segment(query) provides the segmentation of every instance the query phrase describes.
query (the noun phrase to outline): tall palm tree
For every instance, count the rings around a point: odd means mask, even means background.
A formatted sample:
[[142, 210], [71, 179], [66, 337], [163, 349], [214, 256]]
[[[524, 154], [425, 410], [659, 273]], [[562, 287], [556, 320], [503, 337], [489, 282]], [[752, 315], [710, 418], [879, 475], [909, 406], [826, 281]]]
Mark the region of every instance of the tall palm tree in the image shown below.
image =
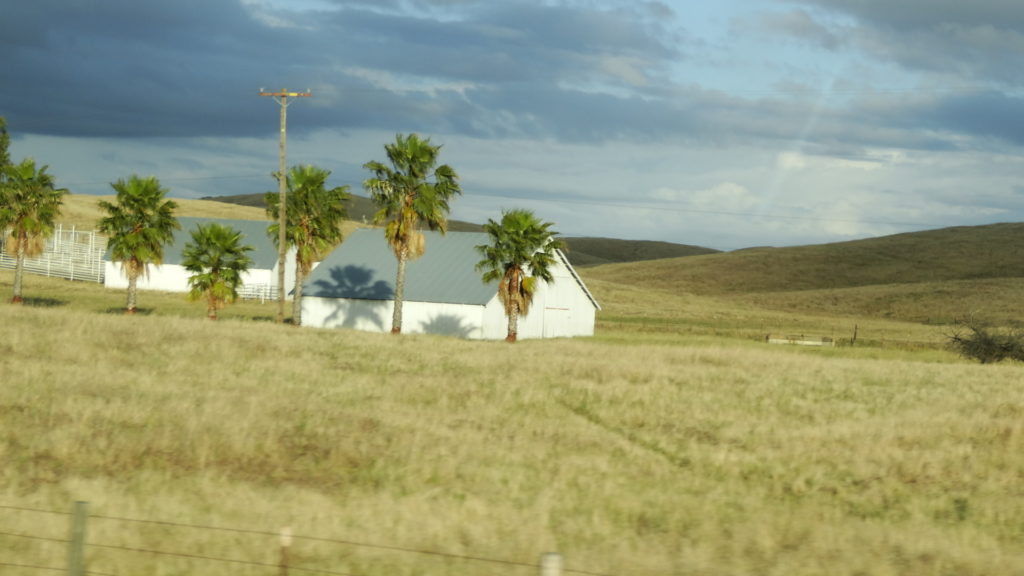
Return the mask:
[[[374, 173], [374, 177], [364, 181], [363, 186], [369, 192], [378, 209], [374, 219], [376, 224], [385, 223], [385, 237], [395, 254], [398, 264], [395, 291], [392, 334], [401, 333], [406, 263], [419, 257], [425, 252], [425, 240], [420, 230], [422, 225], [442, 233], [447, 232], [447, 216], [450, 209], [449, 202], [454, 195], [461, 194], [457, 173], [447, 165], [436, 166], [441, 146], [431, 145], [429, 138], [421, 139], [416, 133], [405, 136], [397, 134], [395, 143], [384, 145], [391, 167], [375, 161], [367, 162], [363, 167]], [[427, 180], [433, 175], [433, 183]]]
[[242, 244], [242, 233], [233, 228], [215, 223], [211, 223], [205, 226], [201, 225], [191, 232], [191, 241], [187, 243], [183, 250], [183, 267], [192, 274], [187, 282], [190, 288], [189, 298], [194, 301], [205, 298], [207, 305], [207, 317], [212, 320], [217, 320], [217, 311], [238, 298], [237, 288], [242, 285], [242, 275], [252, 266], [253, 261], [246, 253], [254, 250], [252, 246]]
[[163, 262], [164, 246], [173, 240], [173, 231], [182, 228], [173, 214], [178, 205], [173, 200], [164, 200], [167, 192], [155, 177], [142, 177], [133, 174], [128, 180], [122, 178], [111, 184], [116, 193], [116, 204], [101, 200], [98, 206], [108, 214], [97, 223], [99, 230], [108, 235], [112, 260], [121, 263], [128, 279], [126, 314], [136, 313], [137, 291], [137, 280], [140, 274], [148, 274], [149, 264], [159, 265]]
[[53, 233], [55, 220], [60, 213], [60, 208], [68, 190], [55, 188], [55, 178], [47, 172], [46, 164], [37, 169], [34, 159], [28, 158], [16, 165], [10, 163], [2, 167], [3, 176], [0, 182], [0, 231], [10, 231], [4, 243], [6, 251], [16, 258], [12, 303], [21, 303], [24, 262], [26, 257], [38, 255], [43, 249], [45, 239]]
[[[348, 214], [344, 203], [350, 198], [349, 185], [326, 189], [326, 181], [332, 172], [311, 165], [291, 167], [287, 174], [286, 245], [296, 248], [296, 272], [293, 296], [293, 324], [301, 326], [301, 308], [302, 286], [304, 279], [311, 271], [313, 263], [327, 255], [342, 239], [341, 224]], [[268, 214], [274, 222], [267, 228], [276, 246], [279, 242], [279, 211], [280, 195], [275, 192], [269, 192], [264, 196]]]
[[500, 223], [490, 219], [483, 229], [490, 237], [491, 244], [476, 247], [484, 257], [476, 266], [477, 271], [483, 271], [483, 281], [487, 283], [498, 280], [498, 295], [504, 306], [508, 322], [507, 342], [514, 343], [517, 339], [519, 316], [528, 315], [537, 287], [537, 279], [549, 283], [553, 281], [552, 267], [555, 263], [555, 250], [562, 246], [561, 241], [554, 238], [557, 233], [550, 230], [552, 223], [540, 221], [530, 210], [515, 209], [504, 212]]

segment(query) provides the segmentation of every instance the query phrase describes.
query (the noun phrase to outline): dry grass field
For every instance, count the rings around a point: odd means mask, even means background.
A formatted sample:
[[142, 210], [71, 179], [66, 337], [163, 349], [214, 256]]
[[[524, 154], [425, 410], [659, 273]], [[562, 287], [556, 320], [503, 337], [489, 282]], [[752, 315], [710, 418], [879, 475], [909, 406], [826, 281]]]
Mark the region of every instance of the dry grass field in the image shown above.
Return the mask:
[[[208, 200], [200, 200], [173, 198], [180, 207], [174, 212], [178, 216], [219, 218], [249, 220], [267, 220], [265, 209], [229, 204]], [[83, 229], [94, 229], [97, 222], [104, 214], [96, 204], [100, 200], [115, 202], [116, 198], [113, 194], [106, 196], [97, 196], [82, 194], [69, 194], [65, 199], [60, 220], [65, 227], [74, 226]]]
[[[643, 282], [608, 265], [582, 271], [603, 308], [595, 338], [507, 343], [304, 329], [273, 324], [274, 304], [243, 303], [226, 309], [220, 322], [204, 321], [202, 307], [177, 294], [141, 293], [139, 317], [121, 316], [122, 292], [35, 276], [26, 280], [27, 306], [0, 305], [0, 574], [33, 576], [63, 565], [72, 502], [90, 501], [86, 556], [91, 573], [116, 575], [277, 574], [277, 530], [289, 525], [298, 537], [291, 552], [292, 574], [417, 575], [534, 574], [541, 553], [560, 551], [568, 574], [707, 575], [971, 576], [1024, 573], [1024, 366], [971, 364], [942, 348], [947, 328], [919, 317], [941, 300], [932, 292], [988, 290], [987, 304], [1015, 315], [1018, 279], [938, 279], [927, 285], [883, 285], [797, 291], [693, 292]], [[857, 344], [825, 348], [768, 346], [762, 336], [772, 331], [848, 338], [857, 327]], [[0, 270], [0, 296], [10, 293], [11, 273]], [[663, 276], [667, 260], [644, 264]]]

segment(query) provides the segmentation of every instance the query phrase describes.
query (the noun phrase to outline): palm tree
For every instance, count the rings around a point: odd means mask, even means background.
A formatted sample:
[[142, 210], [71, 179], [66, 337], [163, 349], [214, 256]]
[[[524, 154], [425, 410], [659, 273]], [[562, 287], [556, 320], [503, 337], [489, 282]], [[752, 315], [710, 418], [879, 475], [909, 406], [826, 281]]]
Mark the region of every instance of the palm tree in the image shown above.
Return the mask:
[[[342, 239], [341, 223], [347, 216], [345, 202], [349, 199], [348, 186], [326, 189], [326, 181], [331, 172], [312, 165], [294, 166], [287, 174], [286, 245], [296, 248], [296, 272], [293, 296], [293, 324], [301, 326], [301, 309], [302, 283], [311, 270], [314, 262], [326, 256]], [[280, 197], [278, 193], [269, 192], [264, 196], [268, 214], [274, 222], [267, 228], [275, 244], [279, 244], [279, 209]]]
[[9, 229], [9, 234], [4, 243], [6, 251], [16, 258], [12, 303], [22, 303], [22, 284], [25, 258], [42, 252], [45, 239], [53, 233], [55, 219], [59, 215], [64, 196], [69, 192], [65, 189], [56, 189], [54, 177], [48, 173], [46, 164], [37, 169], [34, 159], [28, 158], [16, 165], [10, 163], [2, 167], [3, 176], [0, 180], [0, 232]]
[[[406, 263], [419, 257], [425, 252], [425, 241], [420, 229], [423, 224], [444, 234], [447, 230], [447, 217], [450, 199], [456, 194], [461, 194], [457, 174], [448, 164], [435, 167], [441, 147], [431, 145], [429, 139], [422, 139], [416, 134], [405, 136], [398, 134], [394, 143], [384, 146], [392, 167], [373, 160], [363, 166], [374, 173], [374, 177], [366, 180], [363, 185], [379, 209], [374, 218], [376, 224], [385, 223], [385, 237], [395, 254], [398, 264], [395, 291], [392, 333], [397, 334], [401, 332]], [[432, 174], [434, 182], [426, 180]]]
[[253, 250], [252, 246], [241, 244], [242, 236], [241, 232], [233, 228], [215, 223], [211, 223], [205, 226], [201, 225], [191, 232], [191, 241], [187, 243], [183, 250], [183, 267], [192, 274], [188, 280], [190, 300], [206, 299], [207, 305], [207, 317], [212, 320], [217, 320], [217, 311], [238, 298], [237, 288], [242, 285], [242, 276], [254, 262], [246, 253]]
[[507, 342], [514, 343], [517, 339], [519, 315], [528, 315], [537, 287], [538, 278], [548, 283], [553, 281], [552, 267], [555, 263], [555, 250], [561, 247], [562, 243], [553, 237], [558, 233], [549, 230], [553, 223], [540, 221], [531, 211], [519, 209], [504, 211], [500, 224], [490, 218], [484, 228], [492, 243], [475, 247], [485, 256], [476, 266], [477, 271], [484, 271], [483, 280], [486, 284], [498, 280], [498, 295], [505, 308], [508, 323]]
[[108, 235], [112, 260], [121, 263], [128, 279], [126, 314], [136, 313], [137, 291], [137, 279], [140, 274], [148, 274], [149, 264], [159, 265], [163, 262], [164, 246], [173, 240], [173, 231], [182, 228], [173, 214], [178, 205], [173, 201], [164, 199], [167, 192], [155, 177], [141, 177], [133, 175], [127, 180], [122, 178], [111, 184], [117, 195], [115, 204], [103, 200], [99, 201], [99, 207], [108, 214], [99, 221], [98, 229]]

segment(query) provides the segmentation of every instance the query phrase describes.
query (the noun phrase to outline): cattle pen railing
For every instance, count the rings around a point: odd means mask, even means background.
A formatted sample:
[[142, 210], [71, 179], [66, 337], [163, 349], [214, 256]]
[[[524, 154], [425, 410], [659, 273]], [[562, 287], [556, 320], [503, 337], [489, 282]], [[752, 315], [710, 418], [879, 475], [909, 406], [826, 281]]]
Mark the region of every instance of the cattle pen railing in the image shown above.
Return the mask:
[[[126, 576], [137, 571], [131, 557], [142, 556], [152, 559], [147, 564], [161, 566], [173, 573], [207, 573], [232, 566], [231, 572], [262, 575], [317, 574], [356, 576], [375, 572], [373, 564], [404, 558], [400, 563], [410, 565], [414, 562], [439, 561], [449, 569], [456, 564], [468, 563], [495, 573], [549, 576], [575, 575], [586, 576], [612, 576], [608, 574], [568, 568], [559, 553], [542, 553], [537, 561], [527, 562], [404, 547], [400, 544], [361, 542], [321, 536], [293, 534], [289, 527], [277, 531], [202, 525], [162, 520], [134, 518], [91, 512], [88, 502], [75, 502], [70, 512], [32, 507], [0, 504], [0, 573], [12, 568], [28, 573], [64, 572], [70, 576]], [[231, 558], [202, 550], [188, 549], [172, 544], [180, 532], [202, 534], [201, 540], [209, 544], [224, 539], [227, 547], [238, 550]], [[66, 566], [53, 565], [52, 558], [66, 558]], [[319, 561], [310, 553], [314, 547], [321, 549]], [[42, 518], [66, 518], [56, 524]], [[359, 553], [367, 554], [366, 562], [356, 560]], [[340, 546], [341, 551], [323, 551]], [[25, 526], [47, 526], [46, 530]]]
[[[104, 255], [107, 245], [107, 238], [93, 230], [78, 230], [73, 226], [68, 229], [58, 224], [52, 236], [46, 239], [41, 253], [33, 257], [26, 257], [24, 263], [24, 271], [33, 274], [79, 281], [104, 283]], [[16, 259], [13, 253], [8, 253], [6, 243], [11, 241], [8, 235], [10, 231], [5, 231], [0, 242], [5, 244], [4, 249], [0, 250], [0, 268], [15, 269]]]

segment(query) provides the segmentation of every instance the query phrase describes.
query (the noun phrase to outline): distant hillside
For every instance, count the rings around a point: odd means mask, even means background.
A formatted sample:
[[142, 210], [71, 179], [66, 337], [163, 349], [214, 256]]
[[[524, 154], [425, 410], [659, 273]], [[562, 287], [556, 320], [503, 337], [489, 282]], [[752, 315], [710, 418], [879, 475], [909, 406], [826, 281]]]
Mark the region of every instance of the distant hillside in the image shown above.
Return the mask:
[[839, 243], [783, 248], [758, 248], [679, 259], [602, 266], [592, 271], [591, 276], [607, 280], [698, 294], [732, 294], [844, 288], [876, 285], [1024, 277], [1024, 223], [1006, 223], [972, 227], [956, 227]]
[[633, 262], [669, 258], [675, 258], [718, 253], [719, 251], [708, 248], [655, 241], [622, 240], [609, 238], [574, 237], [564, 239], [568, 247], [568, 257], [575, 266], [593, 266], [612, 263]]
[[[583, 238], [565, 238], [567, 255], [574, 266], [592, 266], [611, 263], [642, 261], [664, 258], [673, 258], [718, 252], [711, 249], [665, 242], [624, 240], [582, 237]], [[353, 194], [347, 205], [349, 218], [357, 222], [370, 222], [376, 210], [371, 199]], [[202, 198], [205, 200], [258, 208], [262, 209], [264, 205], [264, 194], [249, 194], [245, 195], [210, 197]], [[482, 225], [458, 220], [449, 220], [449, 229], [453, 231], [468, 232], [479, 232], [483, 230]]]

